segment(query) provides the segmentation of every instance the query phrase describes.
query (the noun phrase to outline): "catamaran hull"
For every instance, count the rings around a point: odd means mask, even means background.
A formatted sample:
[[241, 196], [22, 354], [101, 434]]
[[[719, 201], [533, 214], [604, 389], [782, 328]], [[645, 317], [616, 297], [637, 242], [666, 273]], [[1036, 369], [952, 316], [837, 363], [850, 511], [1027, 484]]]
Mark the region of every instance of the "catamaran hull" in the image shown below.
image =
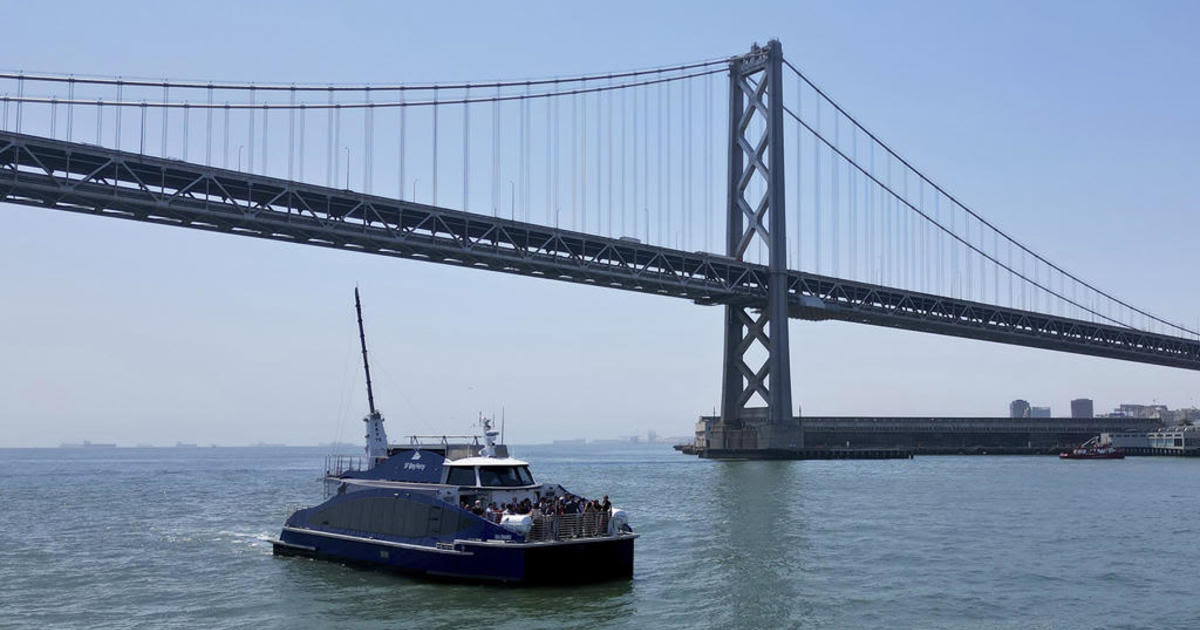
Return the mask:
[[626, 534], [610, 537], [539, 543], [487, 542], [456, 540], [452, 549], [408, 544], [321, 531], [287, 527], [273, 544], [275, 555], [306, 557], [385, 569], [422, 577], [472, 582], [492, 582], [517, 585], [584, 583], [632, 578], [635, 534]]

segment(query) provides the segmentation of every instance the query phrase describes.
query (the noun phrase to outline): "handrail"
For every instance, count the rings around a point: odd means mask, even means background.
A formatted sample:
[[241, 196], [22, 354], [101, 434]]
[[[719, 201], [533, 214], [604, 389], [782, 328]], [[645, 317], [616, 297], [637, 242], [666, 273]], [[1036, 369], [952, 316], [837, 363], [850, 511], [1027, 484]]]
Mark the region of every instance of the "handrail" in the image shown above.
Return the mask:
[[538, 542], [607, 536], [610, 516], [607, 511], [577, 513], [556, 515], [548, 515], [536, 514], [532, 515], [533, 524], [526, 538], [526, 542]]

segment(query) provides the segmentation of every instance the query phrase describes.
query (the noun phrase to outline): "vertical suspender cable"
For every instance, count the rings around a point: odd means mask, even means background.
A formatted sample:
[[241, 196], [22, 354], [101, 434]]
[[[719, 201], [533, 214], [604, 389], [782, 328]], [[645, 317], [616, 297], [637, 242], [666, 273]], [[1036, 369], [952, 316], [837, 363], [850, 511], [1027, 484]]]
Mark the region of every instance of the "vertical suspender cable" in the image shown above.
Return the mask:
[[491, 189], [491, 201], [494, 218], [498, 216], [499, 205], [500, 169], [499, 159], [500, 127], [500, 103], [499, 99], [501, 88], [497, 85], [496, 92], [497, 99], [492, 101], [492, 166]]
[[639, 194], [641, 182], [639, 178], [641, 174], [640, 167], [640, 155], [638, 139], [639, 135], [639, 123], [641, 119], [639, 115], [639, 95], [643, 91], [635, 89], [632, 93], [632, 104], [631, 137], [630, 142], [632, 163], [631, 176], [632, 209], [633, 213], [632, 230], [630, 234], [636, 237], [640, 232], [638, 228], [638, 207], [640, 198]]
[[[115, 105], [115, 121], [114, 144], [114, 149], [121, 150], [121, 134], [122, 107], [120, 103], [123, 99], [123, 84], [118, 76], [117, 91], [117, 105]], [[21, 129], [21, 112], [20, 105], [18, 105], [18, 133]]]
[[333, 107], [334, 99], [334, 95], [333, 86], [330, 86], [328, 94], [328, 107], [326, 111], [327, 125], [327, 143], [325, 160], [326, 164], [326, 186], [333, 187], [335, 182], [333, 180], [335, 169], [334, 161], [335, 157], [335, 142], [333, 133], [334, 119], [334, 111]]
[[145, 151], [145, 141], [146, 125], [147, 105], [144, 99], [141, 103], [139, 108], [140, 112], [139, 145], [139, 154], [144, 155]]
[[434, 84], [433, 89], [432, 135], [432, 205], [437, 206], [438, 182], [438, 143], [439, 111], [440, 107], [438, 101], [439, 96], [438, 91], [438, 86]]
[[[831, 182], [831, 220], [832, 240], [831, 244], [832, 266], [833, 275], [838, 275], [839, 271], [840, 254], [839, 250], [840, 242], [840, 216], [841, 212], [840, 201], [840, 186], [839, 175], [841, 168], [841, 161], [839, 156], [831, 151], [830, 156]], [[834, 130], [834, 145], [840, 152], [840, 122], [841, 116], [835, 112], [833, 116]]]
[[[607, 151], [607, 204], [608, 236], [612, 238], [614, 225], [613, 218], [613, 212], [615, 205], [613, 201], [613, 110], [612, 102], [614, 94], [610, 91], [603, 95], [607, 100], [606, 104], [607, 114], [607, 134], [608, 138]], [[610, 88], [613, 82], [610, 77], [609, 82]]]
[[223, 161], [222, 168], [228, 169], [229, 165], [230, 133], [230, 122], [231, 114], [230, 105], [227, 101], [224, 108], [223, 125], [223, 141], [222, 145], [223, 157]]
[[288, 146], [287, 176], [289, 180], [294, 180], [295, 146], [295, 128], [296, 124], [295, 93], [294, 84], [292, 89], [289, 93], [289, 103], [292, 107], [289, 108], [288, 115], [289, 139]]
[[525, 91], [525, 98], [521, 100], [524, 120], [524, 136], [523, 141], [524, 157], [522, 171], [522, 200], [523, 220], [531, 222], [532, 180], [532, 139], [533, 135], [532, 102], [529, 97], [531, 92], [530, 84], [526, 82]]
[[[168, 137], [169, 107], [162, 107], [161, 144], [161, 148], [160, 157], [166, 157], [167, 153]], [[169, 85], [164, 81], [163, 88], [163, 103], [169, 103]]]
[[334, 115], [333, 159], [334, 163], [333, 170], [333, 177], [334, 187], [340, 187], [342, 145], [340, 137], [341, 123], [341, 104], [339, 103], [335, 106]]
[[255, 119], [253, 106], [255, 103], [255, 89], [251, 85], [249, 100], [252, 107], [247, 109], [248, 125], [247, 158], [247, 167], [244, 172], [251, 173], [254, 171], [254, 155], [255, 133]]
[[[523, 98], [519, 100], [517, 111], [519, 120], [518, 129], [518, 168], [519, 172], [516, 179], [521, 183], [521, 188], [522, 208], [524, 205], [524, 176], [527, 169], [525, 146], [526, 142], [527, 124], [525, 116], [525, 111], [526, 99]], [[511, 210], [515, 219], [515, 198], [512, 203], [513, 207]], [[511, 193], [515, 196], [515, 192]]]
[[[559, 227], [559, 214], [561, 209], [560, 202], [560, 139], [559, 98], [554, 96], [552, 103], [553, 145], [552, 166], [554, 226], [557, 230]], [[557, 91], [557, 82], [554, 89]]]
[[[17, 133], [21, 133], [22, 129], [23, 107], [24, 83], [24, 79], [23, 74], [19, 74], [17, 84], [17, 100], [15, 116], [15, 129]], [[118, 102], [121, 98], [120, 89], [118, 84]]]
[[650, 197], [649, 188], [649, 176], [650, 172], [649, 161], [650, 151], [649, 147], [650, 137], [650, 113], [649, 102], [651, 87], [645, 86], [642, 91], [643, 119], [642, 151], [643, 155], [642, 166], [642, 194], [643, 217], [645, 225], [645, 242], [650, 243], [650, 226], [648, 205]]
[[[814, 219], [814, 242], [815, 270], [817, 274], [822, 274], [822, 244], [821, 215], [822, 215], [820, 186], [821, 182], [821, 143], [814, 138], [813, 147], [814, 151], [813, 160], [814, 178], [813, 193], [814, 205], [813, 209]], [[819, 95], [814, 99], [815, 115], [815, 128], [819, 134], [821, 128], [821, 99]]]
[[210, 83], [206, 91], [207, 96], [206, 119], [206, 132], [205, 136], [206, 140], [205, 161], [206, 166], [212, 166], [212, 154], [213, 112], [213, 91]]
[[301, 103], [299, 107], [298, 136], [297, 175], [299, 181], [303, 182], [305, 177], [305, 171], [304, 167], [305, 159], [305, 140], [306, 132], [305, 128], [306, 114], [306, 103]]
[[628, 94], [626, 89], [620, 89], [621, 106], [620, 127], [620, 137], [618, 157], [620, 161], [620, 169], [618, 187], [621, 196], [620, 209], [621, 214], [620, 231], [622, 236], [629, 235], [626, 222], [628, 209], [627, 205], [629, 190], [626, 185], [626, 174], [628, 166], [626, 149], [627, 143]]
[[[857, 278], [858, 256], [858, 181], [856, 168], [847, 168], [848, 180], [849, 214], [849, 276], [853, 279]], [[851, 125], [851, 140], [852, 144], [851, 155], [851, 160], [857, 167], [857, 152], [858, 148], [857, 125]]]
[[[75, 82], [73, 76], [70, 76], [68, 86], [68, 100], [70, 101], [67, 108], [67, 142], [73, 141], [73, 118]], [[4, 111], [3, 126], [7, 126], [7, 100], [5, 101]]]
[[403, 200], [405, 199], [406, 176], [405, 171], [406, 136], [407, 118], [406, 114], [407, 110], [404, 100], [405, 95], [403, 91], [399, 91], [398, 94], [400, 103], [399, 112], [399, 130], [398, 153], [398, 199]]
[[664, 161], [663, 96], [664, 85], [660, 83], [658, 91], [658, 99], [655, 104], [656, 116], [656, 169], [657, 173], [656, 192], [657, 205], [655, 213], [657, 221], [657, 232], [659, 245], [664, 243], [663, 226], [663, 218], [666, 211], [663, 201], [663, 165]]
[[588, 183], [587, 136], [588, 126], [587, 103], [587, 94], [578, 97], [580, 102], [581, 118], [579, 131], [580, 137], [580, 157], [581, 161], [580, 172], [580, 218], [578, 229], [583, 232], [587, 232], [587, 191]]
[[664, 168], [666, 179], [664, 212], [666, 220], [665, 240], [660, 233], [660, 244], [669, 247], [672, 243], [672, 227], [671, 223], [673, 210], [670, 179], [671, 173], [672, 134], [671, 115], [671, 91], [672, 83], [664, 83], [665, 93], [665, 101], [661, 106], [661, 110], [666, 112], [667, 119], [665, 126], [665, 142], [663, 146], [665, 154], [665, 163]]
[[572, 224], [572, 229], [578, 229], [579, 215], [577, 202], [578, 198], [578, 163], [579, 159], [578, 152], [578, 95], [572, 95], [572, 101], [570, 131], [571, 137], [571, 202]]
[[[269, 117], [269, 110], [268, 105], [264, 103], [262, 109], [262, 151], [261, 168], [260, 173], [266, 176], [268, 168], [269, 148], [268, 149], [269, 133], [268, 129]], [[347, 189], [350, 183], [347, 181]]]
[[712, 74], [705, 76], [706, 90], [705, 102], [702, 123], [705, 129], [705, 166], [702, 175], [705, 188], [704, 213], [704, 247], [706, 252], [712, 252], [711, 240], [712, 232], [712, 217], [715, 210], [713, 206], [713, 183], [718, 179], [713, 170], [713, 124], [712, 115], [713, 83]]
[[363, 111], [364, 125], [363, 170], [363, 192], [368, 194], [372, 193], [373, 175], [373, 142], [374, 106], [371, 99], [371, 90], [370, 86], [364, 86], [364, 96], [367, 106]]
[[189, 124], [190, 112], [190, 108], [186, 102], [185, 102], [183, 110], [183, 140], [182, 159], [187, 162], [188, 160], [190, 133]]
[[470, 129], [470, 113], [469, 109], [470, 91], [470, 85], [467, 85], [464, 91], [463, 116], [463, 144], [462, 151], [463, 155], [462, 196], [462, 210], [469, 210], [469, 163], [470, 151], [469, 147]]
[[803, 81], [797, 81], [796, 99], [796, 110], [799, 114], [795, 117], [795, 195], [796, 203], [792, 204], [795, 209], [794, 232], [795, 250], [794, 269], [798, 270], [803, 268], [802, 252], [803, 254], [802, 241], [803, 199], [802, 190], [803, 183], [802, 168], [802, 140], [804, 132], [799, 116], [803, 114], [802, 100]]
[[602, 91], [595, 94], [596, 100], [596, 119], [595, 153], [596, 157], [595, 164], [595, 189], [596, 211], [596, 234], [603, 234], [604, 216], [605, 209], [603, 205], [602, 195], [603, 187], [603, 137], [602, 137], [604, 117], [603, 109], [604, 105], [603, 99], [605, 95]]
[[692, 211], [691, 204], [691, 135], [692, 131], [691, 118], [691, 79], [685, 79], [683, 84], [684, 96], [684, 112], [683, 121], [684, 129], [683, 133], [684, 141], [683, 155], [684, 173], [683, 183], [684, 189], [683, 199], [684, 217], [683, 241], [684, 247], [690, 250], [691, 246]]

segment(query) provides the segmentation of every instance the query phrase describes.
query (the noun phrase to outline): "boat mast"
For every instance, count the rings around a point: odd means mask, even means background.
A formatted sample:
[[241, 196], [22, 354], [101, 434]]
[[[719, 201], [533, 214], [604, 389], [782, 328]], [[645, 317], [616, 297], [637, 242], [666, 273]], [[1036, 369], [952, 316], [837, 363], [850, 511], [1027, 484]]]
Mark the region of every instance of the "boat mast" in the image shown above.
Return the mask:
[[388, 458], [388, 445], [386, 433], [383, 426], [384, 419], [375, 405], [367, 352], [363, 322], [361, 304], [358, 288], [355, 286], [355, 305], [360, 338], [370, 411], [368, 415], [363, 418], [367, 428], [365, 453], [367, 457], [367, 470]]
[[373, 391], [363, 324], [362, 312], [359, 291], [356, 285], [355, 290], [355, 305], [364, 369], [365, 373], [370, 415], [376, 415], [377, 413], [373, 396]]

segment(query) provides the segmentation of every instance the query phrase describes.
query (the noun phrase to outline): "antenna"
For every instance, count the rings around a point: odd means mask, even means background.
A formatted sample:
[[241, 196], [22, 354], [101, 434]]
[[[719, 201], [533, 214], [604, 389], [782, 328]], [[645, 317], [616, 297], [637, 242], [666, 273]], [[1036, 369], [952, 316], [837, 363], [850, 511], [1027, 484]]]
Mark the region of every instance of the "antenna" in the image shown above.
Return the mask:
[[368, 359], [363, 322], [361, 305], [358, 287], [356, 285], [355, 290], [355, 307], [357, 315], [357, 320], [360, 337], [364, 369], [366, 378], [366, 383], [370, 412], [371, 416], [377, 414], [373, 396], [373, 391]]

